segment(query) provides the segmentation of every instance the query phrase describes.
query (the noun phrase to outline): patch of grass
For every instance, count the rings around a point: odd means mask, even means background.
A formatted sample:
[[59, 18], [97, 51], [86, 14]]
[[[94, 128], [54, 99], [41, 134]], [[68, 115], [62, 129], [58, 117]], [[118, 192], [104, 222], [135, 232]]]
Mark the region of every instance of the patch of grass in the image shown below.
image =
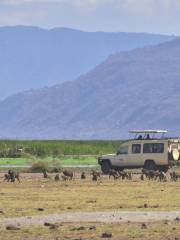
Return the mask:
[[50, 166], [55, 166], [56, 164], [67, 165], [98, 165], [97, 158], [93, 156], [81, 156], [77, 155], [79, 156], [66, 156], [59, 158], [48, 157], [42, 158], [37, 158], [37, 160], [33, 160], [26, 158], [0, 158], [0, 166], [3, 165], [18, 165], [22, 166], [26, 165], [33, 164], [40, 161], [46, 163], [46, 162], [49, 163]]
[[[158, 223], [151, 223], [147, 224], [147, 229], [142, 229], [140, 223], [119, 224], [115, 223], [77, 223], [79, 224], [73, 223], [66, 223], [60, 224], [60, 227], [58, 229], [52, 230], [47, 227], [43, 226], [21, 226], [21, 230], [15, 231], [9, 231], [5, 230], [2, 226], [0, 229], [1, 232], [0, 239], [4, 240], [15, 239], [13, 240], [26, 239], [32, 240], [39, 239], [47, 240], [52, 239], [82, 239], [86, 240], [91, 239], [97, 240], [101, 239], [102, 233], [107, 232], [112, 232], [112, 240], [126, 240], [133, 239], [137, 240], [141, 239], [146, 240], [152, 239], [150, 240], [178, 239], [180, 235], [180, 224], [173, 222], [169, 225], [166, 225], [162, 222]], [[85, 228], [82, 230], [74, 230], [83, 226]], [[95, 227], [95, 230], [90, 230], [91, 225]]]
[[52, 167], [54, 162], [55, 161], [59, 161], [61, 165], [97, 165], [97, 156], [99, 155], [116, 152], [122, 141], [103, 141], [99, 140], [93, 141], [74, 141], [70, 140], [65, 141], [61, 140], [53, 141], [20, 141], [0, 140], [0, 165], [23, 165], [32, 164], [39, 161], [49, 162]]
[[0, 166], [5, 165], [23, 165], [21, 166], [28, 164], [29, 164], [29, 160], [26, 158], [0, 158]]
[[[75, 175], [77, 179], [72, 181], [64, 182], [63, 181], [57, 182], [53, 181], [54, 174], [51, 175], [51, 179], [42, 179], [42, 174], [22, 174], [22, 183], [7, 183], [1, 182], [0, 203], [0, 209], [3, 210], [4, 214], [0, 214], [0, 218], [33, 215], [58, 213], [76, 211], [118, 211], [128, 210], [149, 211], [172, 210], [180, 210], [180, 191], [179, 193], [180, 182], [167, 182], [163, 183], [151, 181], [146, 181], [142, 182], [134, 180], [135, 181], [118, 181], [110, 180], [105, 175], [100, 182], [92, 182], [89, 172], [86, 181], [79, 180], [79, 175], [76, 171]], [[44, 208], [44, 212], [39, 212], [37, 208]], [[148, 208], [144, 208], [144, 204], [147, 204]]]
[[64, 158], [62, 162], [64, 166], [65, 165], [79, 165], [77, 164], [82, 165], [97, 165], [97, 158], [95, 157], [74, 157], [72, 158]]
[[[55, 160], [60, 162], [63, 165], [98, 165], [98, 162], [96, 157], [92, 156], [76, 156], [68, 157], [65, 156], [59, 159], [55, 159]], [[54, 163], [53, 162], [53, 159], [51, 157], [50, 162]]]

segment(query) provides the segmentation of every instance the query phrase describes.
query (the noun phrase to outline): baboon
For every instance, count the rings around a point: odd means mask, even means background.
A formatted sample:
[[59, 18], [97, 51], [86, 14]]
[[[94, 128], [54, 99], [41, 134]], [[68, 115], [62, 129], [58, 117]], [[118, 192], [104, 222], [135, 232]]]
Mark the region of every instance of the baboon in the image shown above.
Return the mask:
[[129, 172], [127, 174], [127, 180], [132, 180], [132, 174], [133, 173]]
[[8, 170], [8, 173], [10, 177], [10, 181], [13, 182], [15, 182], [15, 175], [14, 171], [10, 170]]
[[175, 171], [174, 171], [170, 173], [171, 180], [173, 181], [177, 181], [177, 177]]
[[81, 179], [86, 179], [86, 177], [85, 172], [82, 172], [81, 175]]
[[174, 181], [178, 181], [176, 180], [180, 179], [180, 174], [178, 174], [174, 171], [170, 173], [171, 180]]
[[55, 181], [60, 181], [60, 177], [59, 174], [56, 174], [54, 178]]
[[92, 177], [92, 181], [97, 181], [98, 179], [97, 175], [93, 174]]
[[9, 182], [10, 180], [10, 175], [8, 174], [4, 174], [4, 180], [2, 181], [6, 181]]
[[167, 181], [167, 177], [165, 173], [162, 171], [160, 171], [159, 176], [159, 180], [160, 182], [165, 181]]
[[95, 171], [92, 171], [91, 176], [92, 174], [92, 181], [96, 181], [101, 178], [100, 173]]
[[98, 178], [101, 178], [101, 173], [97, 171], [93, 170], [91, 174], [94, 175], [92, 174], [97, 175]]
[[19, 173], [15, 172], [11, 170], [8, 170], [8, 173], [4, 175], [4, 181], [6, 181], [10, 182], [8, 181], [15, 182], [15, 180], [16, 178], [18, 182], [20, 182], [20, 178]]
[[73, 178], [73, 172], [65, 170], [64, 172], [63, 170], [64, 177], [65, 175], [68, 179], [72, 180]]
[[143, 182], [144, 180], [144, 174], [141, 174], [140, 178]]
[[144, 174], [147, 179], [150, 180], [157, 180], [157, 179], [159, 176], [160, 172], [158, 170], [154, 171], [155, 170], [150, 170], [142, 169], [142, 174]]
[[18, 181], [20, 184], [20, 178], [19, 173], [15, 173], [15, 177]]
[[66, 176], [62, 175], [61, 177], [63, 181], [66, 181], [70, 179]]
[[123, 171], [118, 171], [119, 175], [119, 179], [120, 178], [123, 180], [128, 179], [126, 180], [131, 180], [132, 177], [130, 173]]
[[179, 178], [180, 180], [180, 174], [176, 174], [177, 181]]
[[111, 176], [115, 179], [113, 180], [117, 180], [119, 177], [119, 175], [117, 171], [112, 169], [109, 171], [109, 178], [110, 180]]

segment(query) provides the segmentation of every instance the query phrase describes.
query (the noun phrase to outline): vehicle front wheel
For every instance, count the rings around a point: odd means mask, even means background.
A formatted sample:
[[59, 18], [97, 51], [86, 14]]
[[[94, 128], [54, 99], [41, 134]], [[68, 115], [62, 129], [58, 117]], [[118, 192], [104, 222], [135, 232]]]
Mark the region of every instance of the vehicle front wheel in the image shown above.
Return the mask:
[[155, 162], [151, 160], [147, 160], [145, 163], [144, 168], [148, 170], [157, 170], [157, 167], [155, 163], [153, 163]]
[[107, 161], [103, 161], [101, 165], [101, 169], [104, 174], [108, 174], [111, 168], [109, 161], [105, 160]]

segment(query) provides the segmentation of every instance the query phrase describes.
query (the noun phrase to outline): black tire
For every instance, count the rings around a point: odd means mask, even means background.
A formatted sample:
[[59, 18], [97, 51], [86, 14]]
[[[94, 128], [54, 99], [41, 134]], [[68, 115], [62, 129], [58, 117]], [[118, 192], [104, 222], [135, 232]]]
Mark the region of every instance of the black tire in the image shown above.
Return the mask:
[[144, 168], [147, 170], [157, 170], [157, 167], [155, 163], [153, 162], [155, 161], [149, 160], [145, 162]]
[[111, 166], [108, 160], [104, 161], [103, 161], [101, 165], [101, 169], [104, 174], [108, 174], [111, 168]]

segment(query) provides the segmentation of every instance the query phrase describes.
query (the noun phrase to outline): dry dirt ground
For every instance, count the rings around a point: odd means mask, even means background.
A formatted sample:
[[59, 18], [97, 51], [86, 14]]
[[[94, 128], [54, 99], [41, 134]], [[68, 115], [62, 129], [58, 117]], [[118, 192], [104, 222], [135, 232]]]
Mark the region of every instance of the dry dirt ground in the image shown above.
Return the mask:
[[[0, 175], [0, 239], [28, 239], [32, 240], [39, 239], [102, 239], [103, 232], [110, 232], [112, 235], [111, 239], [180, 239], [180, 182], [172, 182], [170, 181], [162, 183], [155, 181], [140, 181], [139, 176], [134, 176], [132, 181], [119, 181], [109, 180], [107, 176], [103, 176], [101, 180], [97, 182], [92, 182], [91, 177], [88, 173], [87, 180], [80, 180], [79, 173], [75, 173], [76, 178], [72, 181], [62, 182], [54, 182], [54, 175], [51, 175], [49, 179], [43, 179], [41, 174], [21, 174], [21, 183], [9, 183], [3, 182], [3, 174]], [[6, 230], [6, 226], [10, 224], [19, 227], [19, 230]], [[56, 226], [44, 226], [45, 221]]]
[[95, 222], [108, 223], [126, 223], [130, 222], [135, 223], [140, 222], [138, 223], [145, 222], [156, 222], [165, 220], [170, 221], [180, 221], [180, 211], [167, 211], [153, 212], [143, 211], [145, 212], [135, 211], [130, 212], [124, 211], [115, 211], [113, 212], [78, 212], [58, 214], [49, 215], [33, 216], [22, 217], [14, 218], [9, 218], [1, 219], [0, 222], [1, 226], [6, 226], [7, 224], [24, 225], [42, 225], [45, 223], [43, 222], [48, 222], [52, 223], [57, 222], [65, 223], [72, 222], [77, 223], [81, 222], [83, 223], [92, 222], [97, 223]]

